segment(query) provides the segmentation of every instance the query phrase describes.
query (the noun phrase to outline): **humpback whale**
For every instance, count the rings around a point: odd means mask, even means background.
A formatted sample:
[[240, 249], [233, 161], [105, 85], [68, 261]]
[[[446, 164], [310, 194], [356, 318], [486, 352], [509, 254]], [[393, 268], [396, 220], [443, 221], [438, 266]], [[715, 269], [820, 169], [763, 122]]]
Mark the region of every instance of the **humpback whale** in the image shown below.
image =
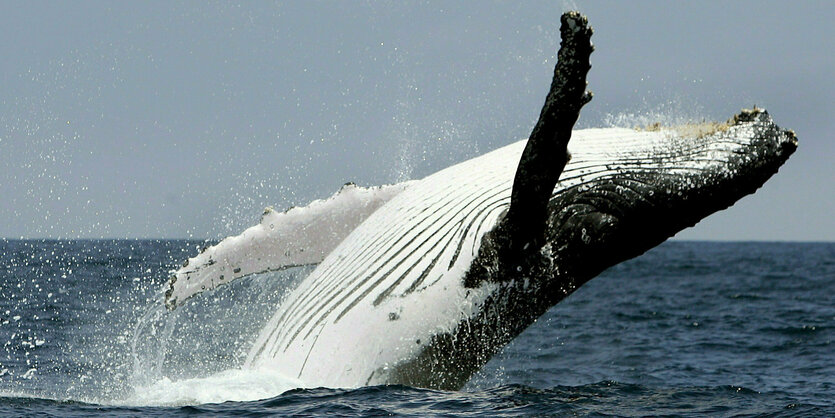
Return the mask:
[[779, 128], [764, 109], [744, 110], [726, 122], [638, 129], [622, 128], [572, 130], [582, 107], [592, 99], [585, 82], [592, 47], [587, 19], [574, 11], [561, 17], [562, 42], [553, 81], [539, 119], [529, 139], [520, 141], [445, 169], [420, 180], [371, 189], [348, 184], [330, 198], [281, 213], [267, 208], [258, 224], [207, 249], [191, 259], [171, 277], [165, 296], [166, 306], [173, 310], [195, 295], [254, 273], [318, 264], [279, 305], [250, 350], [244, 367], [275, 370], [311, 386], [348, 387], [382, 384], [398, 384], [441, 389], [458, 389], [491, 357], [551, 307], [610, 266], [639, 255], [710, 214], [726, 208], [763, 185], [797, 148], [795, 133]]

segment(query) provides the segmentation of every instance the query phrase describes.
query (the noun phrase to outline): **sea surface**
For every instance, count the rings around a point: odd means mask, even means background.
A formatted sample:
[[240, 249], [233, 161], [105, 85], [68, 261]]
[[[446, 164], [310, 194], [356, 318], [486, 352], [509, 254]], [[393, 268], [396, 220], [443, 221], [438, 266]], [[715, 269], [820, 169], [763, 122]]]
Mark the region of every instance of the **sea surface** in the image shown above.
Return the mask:
[[486, 365], [462, 391], [439, 391], [400, 386], [378, 386], [353, 389], [299, 388], [303, 384], [284, 377], [239, 369], [255, 336], [287, 292], [310, 268], [258, 275], [190, 300], [182, 309], [167, 313], [162, 306], [162, 289], [170, 272], [208, 243], [200, 241], [153, 240], [0, 240], [0, 416], [158, 415], [173, 416], [199, 413], [225, 415], [426, 415], [467, 416], [564, 415], [597, 416], [835, 416], [835, 243], [756, 243], [668, 242], [640, 257], [611, 268], [553, 308]]

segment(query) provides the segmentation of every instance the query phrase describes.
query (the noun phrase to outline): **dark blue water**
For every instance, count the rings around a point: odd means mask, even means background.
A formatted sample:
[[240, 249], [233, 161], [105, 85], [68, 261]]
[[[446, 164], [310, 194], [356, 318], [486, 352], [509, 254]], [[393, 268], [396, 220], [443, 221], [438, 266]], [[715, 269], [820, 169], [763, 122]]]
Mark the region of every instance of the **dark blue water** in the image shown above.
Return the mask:
[[641, 257], [612, 268], [557, 305], [488, 364], [461, 392], [447, 392], [395, 386], [352, 389], [293, 389], [261, 400], [204, 404], [200, 401], [225, 396], [224, 390], [252, 391], [241, 379], [221, 374], [240, 365], [257, 331], [292, 284], [306, 273], [302, 270], [253, 277], [194, 300], [171, 315], [160, 309], [160, 291], [170, 271], [196, 252], [202, 241], [0, 241], [0, 415], [81, 415], [105, 413], [115, 415], [259, 414], [424, 415], [477, 416], [522, 415], [834, 416], [835, 409], [835, 244], [795, 243], [667, 243]]

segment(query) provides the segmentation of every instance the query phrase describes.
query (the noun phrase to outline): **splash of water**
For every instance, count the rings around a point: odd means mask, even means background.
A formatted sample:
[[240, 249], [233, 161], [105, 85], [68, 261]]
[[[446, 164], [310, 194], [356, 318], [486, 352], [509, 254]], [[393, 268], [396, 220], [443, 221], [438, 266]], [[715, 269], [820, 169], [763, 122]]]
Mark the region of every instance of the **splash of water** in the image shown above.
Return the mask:
[[658, 124], [662, 126], [676, 126], [704, 122], [705, 109], [691, 100], [687, 100], [683, 97], [676, 97], [663, 103], [650, 106], [646, 103], [636, 110], [616, 113], [609, 113], [603, 116], [602, 127], [643, 128]]
[[136, 386], [135, 395], [119, 403], [140, 406], [177, 406], [227, 402], [228, 401], [249, 401], [272, 398], [293, 389], [306, 387], [301, 381], [269, 370], [258, 370], [230, 369], [206, 377], [175, 380], [164, 377], [150, 384]]
[[297, 268], [281, 272], [258, 274], [192, 299], [189, 303], [171, 312], [160, 303], [162, 295], [148, 306], [135, 326], [131, 346], [133, 369], [129, 382], [133, 389], [130, 395], [114, 402], [123, 405], [164, 405], [169, 406], [264, 399], [276, 396], [290, 389], [304, 387], [302, 382], [269, 370], [252, 370], [241, 368], [252, 341], [289, 290], [312, 270], [313, 266]]

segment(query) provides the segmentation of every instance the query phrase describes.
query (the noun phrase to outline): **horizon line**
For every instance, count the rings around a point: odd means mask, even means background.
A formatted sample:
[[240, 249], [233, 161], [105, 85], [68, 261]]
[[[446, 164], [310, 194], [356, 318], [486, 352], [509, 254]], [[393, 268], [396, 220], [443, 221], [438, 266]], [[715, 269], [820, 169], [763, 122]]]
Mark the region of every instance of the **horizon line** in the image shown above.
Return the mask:
[[[0, 237], [0, 241], [8, 242], [11, 241], [188, 241], [203, 242], [214, 241], [218, 242], [228, 238], [196, 238], [192, 237], [174, 238], [144, 237], [77, 237], [73, 238], [53, 237]], [[716, 243], [782, 243], [789, 244], [793, 243], [804, 244], [835, 244], [835, 240], [823, 240], [817, 239], [807, 240], [785, 239], [702, 239], [686, 239], [672, 237], [658, 245], [668, 242]]]

